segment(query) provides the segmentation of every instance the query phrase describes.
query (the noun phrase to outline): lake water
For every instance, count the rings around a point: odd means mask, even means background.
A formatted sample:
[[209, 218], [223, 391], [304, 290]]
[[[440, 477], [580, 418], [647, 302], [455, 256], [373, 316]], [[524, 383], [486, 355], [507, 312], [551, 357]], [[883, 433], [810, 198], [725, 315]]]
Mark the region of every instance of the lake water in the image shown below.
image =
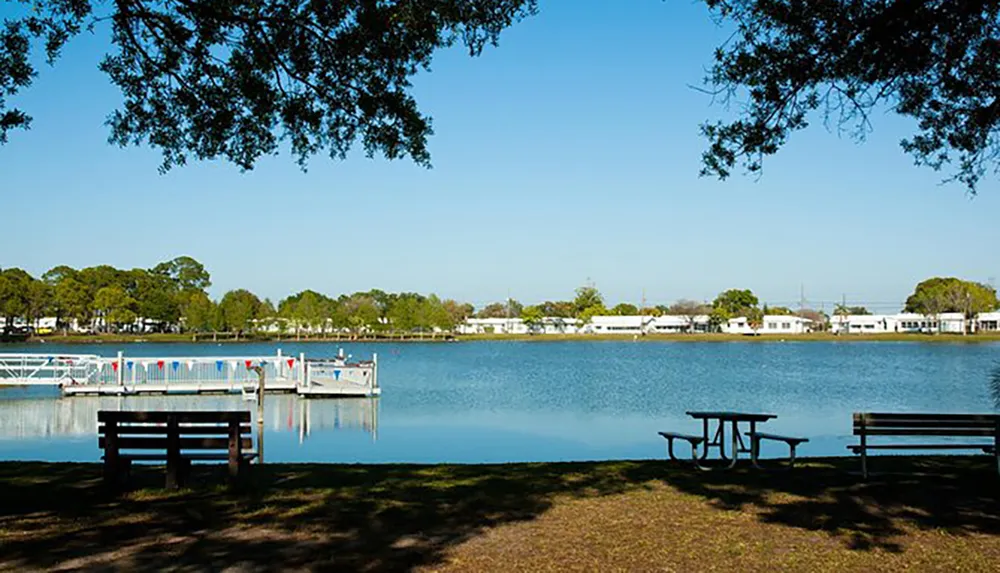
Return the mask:
[[[265, 402], [265, 452], [267, 461], [394, 462], [485, 462], [663, 458], [664, 442], [655, 432], [666, 429], [697, 432], [701, 426], [684, 414], [688, 410], [734, 410], [773, 413], [779, 416], [762, 427], [768, 431], [808, 437], [811, 441], [800, 448], [801, 455], [846, 455], [853, 411], [908, 411], [993, 412], [988, 385], [988, 372], [1000, 358], [1000, 344], [849, 342], [683, 343], [678, 342], [476, 342], [449, 344], [344, 344], [343, 349], [358, 359], [379, 352], [379, 380], [384, 394], [378, 399], [302, 399], [295, 396], [269, 395]], [[257, 408], [238, 396], [61, 398], [55, 389], [0, 388], [0, 459], [97, 461], [96, 410], [103, 408], [144, 409], [204, 409]], [[252, 355], [307, 353], [310, 357], [333, 356], [338, 344], [150, 344], [69, 346], [41, 345], [0, 347], [1, 352], [65, 353], [139, 356]], [[765, 454], [783, 454], [784, 446], [773, 445]]]

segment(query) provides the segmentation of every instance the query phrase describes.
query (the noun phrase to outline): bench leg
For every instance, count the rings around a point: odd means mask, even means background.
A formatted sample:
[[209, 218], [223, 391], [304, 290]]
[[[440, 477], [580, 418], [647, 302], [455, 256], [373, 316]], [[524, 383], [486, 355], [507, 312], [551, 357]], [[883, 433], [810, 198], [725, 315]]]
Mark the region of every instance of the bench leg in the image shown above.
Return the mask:
[[[667, 447], [668, 455], [671, 460], [678, 461], [673, 449], [674, 438], [670, 437], [667, 437]], [[698, 458], [697, 447], [694, 443], [690, 443], [692, 451], [692, 461], [697, 465]]]
[[863, 479], [867, 480], [868, 478], [867, 457], [866, 453], [866, 449], [862, 443], [861, 452], [861, 459], [862, 473]]

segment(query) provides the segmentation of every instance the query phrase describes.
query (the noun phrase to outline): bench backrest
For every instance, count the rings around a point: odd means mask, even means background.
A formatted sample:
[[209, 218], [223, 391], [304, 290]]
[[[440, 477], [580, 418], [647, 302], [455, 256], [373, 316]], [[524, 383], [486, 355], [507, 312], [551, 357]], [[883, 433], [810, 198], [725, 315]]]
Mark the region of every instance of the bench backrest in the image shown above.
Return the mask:
[[239, 450], [251, 450], [252, 443], [249, 411], [98, 411], [99, 448], [107, 449], [109, 445], [119, 450], [166, 450], [173, 447], [179, 450], [229, 450], [230, 440], [238, 440]]
[[944, 414], [904, 413], [853, 413], [853, 435], [882, 436], [986, 436], [995, 437], [998, 433], [998, 423], [1000, 416], [991, 414]]

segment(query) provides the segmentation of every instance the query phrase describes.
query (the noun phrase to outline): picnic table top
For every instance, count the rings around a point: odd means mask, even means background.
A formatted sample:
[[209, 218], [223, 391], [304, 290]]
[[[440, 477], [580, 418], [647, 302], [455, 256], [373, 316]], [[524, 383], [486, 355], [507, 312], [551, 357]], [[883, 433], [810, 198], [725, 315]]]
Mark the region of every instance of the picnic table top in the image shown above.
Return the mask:
[[752, 422], [763, 422], [778, 417], [773, 414], [726, 411], [688, 411], [686, 414], [696, 419], [717, 419], [721, 421]]

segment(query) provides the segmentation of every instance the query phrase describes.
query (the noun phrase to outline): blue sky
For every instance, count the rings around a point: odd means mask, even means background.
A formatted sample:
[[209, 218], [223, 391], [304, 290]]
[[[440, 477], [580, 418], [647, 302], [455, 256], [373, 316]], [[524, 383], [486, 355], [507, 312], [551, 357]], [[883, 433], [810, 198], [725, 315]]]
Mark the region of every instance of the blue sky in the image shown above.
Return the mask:
[[481, 305], [511, 295], [525, 302], [566, 298], [589, 277], [610, 301], [668, 303], [679, 298], [709, 299], [725, 288], [752, 288], [765, 302], [798, 302], [801, 286], [814, 306], [846, 299], [893, 311], [921, 278], [953, 274], [982, 282], [1000, 274], [1000, 259], [991, 253], [1000, 238], [1000, 191], [991, 177], [971, 199], [959, 185], [940, 186], [943, 175], [915, 167], [897, 146], [912, 124], [892, 115], [874, 117], [875, 131], [863, 145], [814, 125], [766, 163], [762, 178], [736, 175], [726, 182], [697, 177], [704, 144], [697, 125], [726, 113], [695, 89], [724, 35], [698, 2], [642, 0], [624, 6], [611, 0], [542, 1], [539, 15], [505, 32], [498, 47], [473, 60], [460, 49], [443, 51], [415, 82], [417, 100], [434, 119], [435, 136], [429, 141], [434, 169], [354, 155], [342, 163], [315, 157], [304, 174], [287, 154], [265, 160], [248, 174], [221, 162], [195, 163], [160, 176], [158, 153], [146, 148], [121, 149], [107, 145], [104, 119], [120, 101], [116, 91], [96, 68], [107, 37], [87, 36], [74, 39], [54, 69], [44, 69], [32, 88], [14, 101], [36, 117], [30, 132], [15, 132], [0, 152], [0, 193], [3, 209], [0, 267], [20, 266], [36, 275], [57, 264], [146, 267], [184, 253], [204, 262], [213, 275], [213, 295], [240, 286], [275, 299], [308, 287], [331, 294], [376, 288], [437, 293]]

